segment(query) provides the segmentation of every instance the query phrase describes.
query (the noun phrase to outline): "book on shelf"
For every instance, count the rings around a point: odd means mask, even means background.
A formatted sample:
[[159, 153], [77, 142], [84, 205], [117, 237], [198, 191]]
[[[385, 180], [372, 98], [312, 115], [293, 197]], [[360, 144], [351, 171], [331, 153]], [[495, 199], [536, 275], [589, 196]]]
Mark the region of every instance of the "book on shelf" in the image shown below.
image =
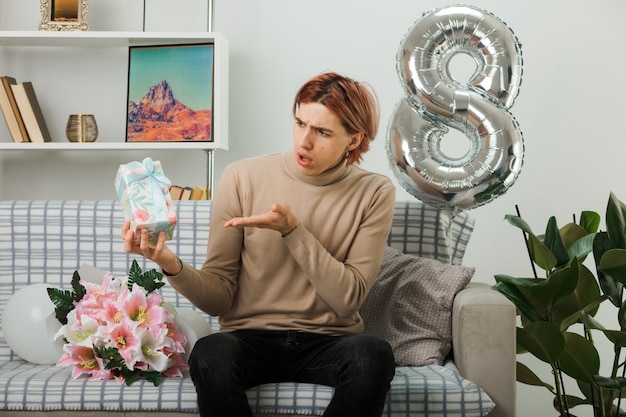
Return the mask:
[[35, 91], [31, 82], [24, 82], [11, 85], [15, 99], [18, 105], [19, 111], [23, 120], [31, 142], [51, 142], [51, 137], [37, 98]]
[[172, 185], [169, 189], [170, 195], [173, 200], [202, 200], [207, 199], [207, 188], [197, 186], [191, 187], [185, 187], [176, 185]]
[[191, 195], [192, 188], [190, 187], [182, 187], [184, 188], [180, 198], [182, 200], [189, 200]]
[[199, 187], [195, 185], [192, 189], [189, 199], [192, 200], [202, 200], [206, 198], [206, 188]]
[[173, 201], [174, 200], [180, 200], [181, 194], [182, 196], [183, 187], [181, 187], [177, 185], [171, 185], [169, 189], [170, 195]]
[[11, 85], [18, 84], [15, 78], [8, 76], [2, 76], [0, 79], [0, 110], [1, 110], [7, 125], [12, 141], [18, 143], [25, 142], [29, 142], [28, 134], [16, 102]]

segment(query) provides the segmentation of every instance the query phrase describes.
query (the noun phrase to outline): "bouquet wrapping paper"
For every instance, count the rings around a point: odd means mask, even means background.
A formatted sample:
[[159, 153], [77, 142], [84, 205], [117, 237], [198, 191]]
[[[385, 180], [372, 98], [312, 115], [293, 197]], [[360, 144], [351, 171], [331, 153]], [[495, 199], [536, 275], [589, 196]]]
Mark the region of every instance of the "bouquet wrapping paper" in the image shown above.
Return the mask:
[[144, 228], [148, 230], [149, 242], [156, 243], [159, 231], [165, 231], [166, 240], [172, 239], [177, 219], [176, 214], [169, 191], [171, 183], [164, 173], [160, 161], [153, 161], [149, 157], [140, 162], [135, 161], [120, 165], [115, 180], [115, 187], [117, 191], [119, 200], [123, 208], [125, 218], [130, 220], [130, 226], [134, 233]]

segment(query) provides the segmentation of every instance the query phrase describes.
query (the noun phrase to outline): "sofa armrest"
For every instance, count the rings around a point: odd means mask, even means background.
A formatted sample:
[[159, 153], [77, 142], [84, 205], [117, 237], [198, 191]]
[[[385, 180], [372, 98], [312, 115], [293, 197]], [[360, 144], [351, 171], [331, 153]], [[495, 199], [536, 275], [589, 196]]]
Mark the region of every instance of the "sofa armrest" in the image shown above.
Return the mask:
[[493, 417], [515, 417], [516, 407], [516, 309], [508, 299], [485, 283], [471, 283], [456, 295], [453, 306], [452, 329], [452, 343], [455, 364], [463, 376], [483, 388], [496, 404], [495, 408], [488, 416]]

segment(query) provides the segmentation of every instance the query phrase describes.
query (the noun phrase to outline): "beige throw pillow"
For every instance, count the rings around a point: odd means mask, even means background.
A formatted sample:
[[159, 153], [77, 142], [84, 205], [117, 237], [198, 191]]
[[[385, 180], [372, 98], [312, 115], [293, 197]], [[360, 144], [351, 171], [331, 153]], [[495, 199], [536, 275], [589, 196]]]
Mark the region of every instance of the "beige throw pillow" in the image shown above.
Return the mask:
[[377, 336], [389, 342], [393, 348], [397, 365], [402, 366], [418, 366], [430, 364], [441, 365], [450, 351], [451, 345], [451, 328], [452, 306], [455, 295], [469, 283], [476, 268], [459, 265], [446, 264], [436, 260], [407, 255], [387, 246], [378, 277], [360, 311], [365, 325], [365, 333]]

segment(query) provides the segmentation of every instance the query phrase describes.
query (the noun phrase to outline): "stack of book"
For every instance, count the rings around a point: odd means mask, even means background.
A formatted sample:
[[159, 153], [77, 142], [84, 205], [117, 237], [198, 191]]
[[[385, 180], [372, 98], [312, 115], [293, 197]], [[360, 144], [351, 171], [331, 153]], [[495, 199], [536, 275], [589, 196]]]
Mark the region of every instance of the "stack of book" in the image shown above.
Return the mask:
[[184, 187], [176, 185], [172, 185], [169, 190], [172, 200], [204, 200], [210, 198], [208, 188], [206, 187], [200, 187], [196, 186], [192, 187]]
[[0, 107], [10, 133], [12, 140], [19, 143], [24, 142], [51, 142], [51, 137], [37, 98], [32, 82], [17, 83], [15, 78], [8, 76], [0, 76]]

